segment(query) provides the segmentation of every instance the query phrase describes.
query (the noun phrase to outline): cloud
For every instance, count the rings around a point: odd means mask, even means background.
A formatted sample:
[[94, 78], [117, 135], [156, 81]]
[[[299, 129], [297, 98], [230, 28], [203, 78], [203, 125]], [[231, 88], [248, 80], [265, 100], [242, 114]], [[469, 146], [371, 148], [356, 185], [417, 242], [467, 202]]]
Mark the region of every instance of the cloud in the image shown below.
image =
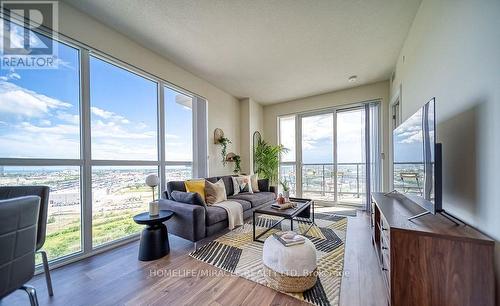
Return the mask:
[[0, 81], [18, 80], [22, 79], [21, 78], [21, 77], [18, 73], [17, 74], [13, 68], [11, 68], [8, 73], [8, 74], [4, 76], [0, 76]]
[[67, 123], [75, 124], [78, 125], [79, 123], [80, 118], [79, 115], [72, 114], [62, 111], [58, 111], [55, 116], [57, 118]]
[[21, 124], [17, 126], [18, 129], [34, 134], [39, 134], [62, 135], [78, 135], [79, 131], [79, 127], [77, 125], [59, 124], [52, 126], [44, 127], [46, 126], [36, 126], [30, 123], [26, 122], [22, 122]]
[[0, 81], [0, 113], [4, 113], [29, 117], [42, 117], [48, 114], [50, 110], [63, 109], [71, 107], [71, 104], [49, 97], [21, 87], [9, 82], [4, 81]]
[[114, 122], [118, 122], [124, 124], [129, 124], [130, 122], [129, 120], [122, 116], [110, 111], [107, 111], [103, 109], [96, 107], [92, 106], [91, 109], [92, 114], [99, 117], [103, 119], [106, 119]]
[[[0, 114], [4, 121], [0, 123], [3, 130], [0, 136], [0, 146], [4, 157], [49, 158], [78, 158], [80, 150], [80, 116], [72, 112], [76, 106], [35, 92], [5, 81], [0, 81]], [[157, 130], [147, 130], [147, 125], [142, 122], [135, 123], [125, 117], [110, 111], [92, 106], [91, 111], [93, 115], [91, 123], [92, 147], [93, 158], [102, 159], [118, 159], [157, 160]], [[167, 138], [175, 140], [177, 136], [168, 134]]]
[[178, 139], [181, 138], [177, 135], [173, 134], [166, 134], [166, 139]]

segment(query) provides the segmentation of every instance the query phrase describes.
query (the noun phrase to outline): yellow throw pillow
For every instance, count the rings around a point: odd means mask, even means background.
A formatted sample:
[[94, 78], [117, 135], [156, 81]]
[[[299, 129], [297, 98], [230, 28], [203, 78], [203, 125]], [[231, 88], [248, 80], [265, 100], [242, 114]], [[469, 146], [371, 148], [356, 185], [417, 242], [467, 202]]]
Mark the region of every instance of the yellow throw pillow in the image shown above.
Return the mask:
[[198, 179], [196, 180], [189, 180], [185, 181], [185, 187], [187, 192], [195, 192], [199, 194], [204, 201], [205, 199], [205, 180], [203, 179]]

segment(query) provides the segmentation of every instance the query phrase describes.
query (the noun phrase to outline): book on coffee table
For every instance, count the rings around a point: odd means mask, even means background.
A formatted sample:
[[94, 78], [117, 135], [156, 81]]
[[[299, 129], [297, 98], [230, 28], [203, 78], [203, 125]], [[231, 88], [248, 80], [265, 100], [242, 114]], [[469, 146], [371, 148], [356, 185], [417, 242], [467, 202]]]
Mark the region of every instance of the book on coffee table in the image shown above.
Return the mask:
[[278, 231], [280, 232], [273, 233], [274, 238], [276, 239], [286, 247], [305, 243], [305, 238], [302, 236], [295, 233], [296, 232], [289, 231], [283, 232], [285, 231]]

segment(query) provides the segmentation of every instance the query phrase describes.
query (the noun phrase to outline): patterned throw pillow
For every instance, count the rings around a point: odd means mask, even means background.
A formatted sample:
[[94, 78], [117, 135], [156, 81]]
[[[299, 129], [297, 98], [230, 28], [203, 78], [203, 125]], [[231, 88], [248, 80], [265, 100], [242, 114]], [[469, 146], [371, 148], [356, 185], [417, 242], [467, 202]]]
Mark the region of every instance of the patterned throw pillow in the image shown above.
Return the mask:
[[221, 179], [215, 183], [211, 183], [211, 182], [207, 180], [205, 184], [205, 200], [207, 205], [210, 205], [218, 203], [227, 200], [226, 190], [225, 187], [224, 183], [222, 179]]
[[239, 176], [237, 177], [232, 177], [234, 190], [234, 194], [232, 195], [236, 195], [244, 192], [253, 193], [250, 176]]

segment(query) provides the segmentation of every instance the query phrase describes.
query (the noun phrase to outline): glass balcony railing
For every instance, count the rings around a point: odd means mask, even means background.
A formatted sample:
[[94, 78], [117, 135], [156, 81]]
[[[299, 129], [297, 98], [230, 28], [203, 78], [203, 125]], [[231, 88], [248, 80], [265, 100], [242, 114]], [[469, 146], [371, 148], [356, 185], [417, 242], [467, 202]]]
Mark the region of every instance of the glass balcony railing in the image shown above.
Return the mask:
[[[364, 163], [341, 163], [337, 164], [337, 199], [335, 199], [335, 172], [333, 163], [317, 163], [313, 164], [302, 164], [302, 196], [318, 200], [334, 202], [334, 201], [360, 205], [364, 202], [366, 171]], [[280, 167], [280, 179], [289, 181], [290, 187], [290, 195], [296, 195], [296, 176], [295, 165], [283, 163]]]
[[337, 202], [342, 202], [362, 205], [365, 191], [365, 184], [366, 172], [364, 163], [337, 163], [337, 187], [335, 191], [335, 172], [333, 163], [323, 163], [321, 164], [304, 164], [302, 167], [302, 192], [303, 196], [325, 201], [335, 201], [335, 192], [337, 192]]

